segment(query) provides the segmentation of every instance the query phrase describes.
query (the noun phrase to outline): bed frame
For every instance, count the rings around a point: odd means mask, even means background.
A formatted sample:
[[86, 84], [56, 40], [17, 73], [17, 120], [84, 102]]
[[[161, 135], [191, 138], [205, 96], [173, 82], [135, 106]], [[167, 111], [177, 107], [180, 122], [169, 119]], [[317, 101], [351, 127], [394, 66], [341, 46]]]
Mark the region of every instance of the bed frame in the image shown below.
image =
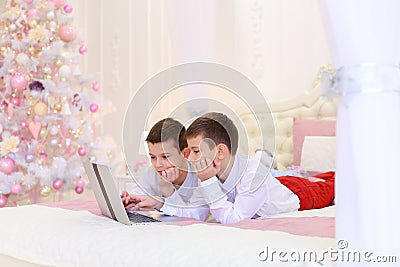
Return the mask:
[[[275, 144], [266, 140], [261, 148], [262, 140], [260, 133], [259, 126], [254, 119], [254, 115], [249, 110], [239, 111], [239, 117], [245, 126], [249, 142], [248, 151], [250, 154], [258, 149], [266, 149], [275, 155], [275, 162], [278, 168], [285, 168], [292, 165], [293, 159], [293, 118], [326, 120], [327, 119], [335, 119], [337, 111], [337, 99], [329, 99], [325, 97], [321, 97], [321, 78], [324, 72], [333, 73], [333, 68], [331, 65], [321, 67], [313, 83], [311, 89], [296, 97], [290, 100], [280, 102], [270, 103], [270, 108], [274, 123], [274, 129], [267, 129], [267, 136], [275, 136]], [[265, 114], [259, 113], [259, 110], [266, 110], [256, 106], [252, 107], [260, 120], [268, 120], [270, 114]]]

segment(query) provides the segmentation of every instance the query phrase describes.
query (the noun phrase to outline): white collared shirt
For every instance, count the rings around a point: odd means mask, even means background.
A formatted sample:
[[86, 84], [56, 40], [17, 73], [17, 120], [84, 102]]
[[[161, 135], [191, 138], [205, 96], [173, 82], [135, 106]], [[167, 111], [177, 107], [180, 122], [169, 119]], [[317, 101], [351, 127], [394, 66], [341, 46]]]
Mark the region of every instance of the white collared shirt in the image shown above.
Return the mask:
[[237, 155], [229, 175], [223, 184], [216, 176], [200, 183], [200, 190], [210, 209], [210, 212], [217, 221], [223, 223], [234, 223], [242, 220], [260, 216], [266, 216], [286, 212], [295, 211], [299, 209], [299, 198], [291, 191], [270, 174], [268, 169], [264, 164], [260, 164], [260, 153], [256, 153], [256, 157], [252, 157], [241, 155]]
[[187, 176], [182, 185], [178, 188], [174, 187], [174, 191], [172, 195], [165, 197], [162, 194], [158, 184], [158, 180], [162, 178], [160, 176], [151, 165], [146, 172], [136, 183], [137, 186], [129, 193], [133, 194], [154, 196], [158, 196], [164, 198], [164, 204], [160, 210], [169, 215], [192, 218], [204, 221], [209, 214], [209, 209], [202, 197], [195, 189], [199, 187], [200, 182], [193, 171], [191, 164], [188, 164], [188, 170]]

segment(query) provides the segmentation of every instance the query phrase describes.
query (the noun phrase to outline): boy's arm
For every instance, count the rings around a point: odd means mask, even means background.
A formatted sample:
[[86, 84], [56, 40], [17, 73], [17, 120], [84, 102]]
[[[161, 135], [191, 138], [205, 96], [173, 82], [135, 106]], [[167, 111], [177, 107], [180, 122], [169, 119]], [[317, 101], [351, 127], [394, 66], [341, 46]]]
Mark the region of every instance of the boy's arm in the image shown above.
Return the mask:
[[176, 190], [171, 182], [167, 181], [163, 178], [162, 177], [158, 179], [158, 186], [163, 197], [168, 197], [175, 193]]
[[168, 197], [175, 193], [176, 189], [173, 183], [174, 182], [178, 179], [181, 173], [179, 168], [175, 167], [172, 167], [162, 171], [162, 176], [158, 176], [158, 186], [161, 193], [163, 197]]
[[171, 206], [165, 203], [161, 209], [161, 211], [168, 215], [188, 218], [192, 218], [197, 220], [204, 221], [206, 220], [209, 214], [209, 207], [205, 205], [196, 207], [192, 207], [188, 206], [184, 207]]
[[[138, 180], [140, 181], [135, 181], [136, 185], [138, 185], [129, 193], [136, 195], [140, 195], [161, 196], [159, 193], [164, 195], [163, 201], [164, 201], [160, 210], [164, 212], [165, 214], [173, 216], [185, 217], [192, 218], [204, 221], [209, 214], [209, 207], [207, 206], [199, 193], [195, 188], [188, 190], [193, 190], [193, 194], [190, 198], [190, 201], [185, 201], [182, 197], [182, 186], [179, 190], [174, 190], [170, 196], [165, 197], [164, 192], [160, 189], [158, 193], [156, 191], [151, 185], [153, 184], [158, 187], [159, 186], [158, 181], [163, 179], [157, 176], [152, 167], [149, 168], [145, 175]], [[138, 184], [136, 183], [140, 183], [140, 187]], [[156, 200], [154, 197], [152, 199]]]
[[[220, 172], [220, 166], [217, 165], [212, 161], [206, 158], [204, 158], [194, 163], [194, 167], [197, 171], [196, 174], [200, 181], [200, 190], [202, 193], [203, 197], [210, 208], [210, 212], [217, 221], [223, 223], [234, 223], [246, 219], [251, 219], [264, 204], [268, 196], [268, 193], [266, 185], [266, 179], [256, 173], [267, 173], [266, 171], [258, 170], [258, 164], [256, 169], [252, 170], [249, 168], [244, 172], [238, 177], [235, 179], [239, 179], [234, 187], [228, 190], [235, 191], [236, 195], [233, 201], [229, 201], [226, 192], [222, 189], [222, 185], [216, 174]], [[255, 184], [260, 186], [253, 188]], [[231, 172], [231, 175], [236, 175]], [[253, 181], [257, 183], [252, 184]]]
[[228, 197], [222, 189], [222, 186], [217, 177], [213, 177], [201, 183], [201, 190], [205, 199], [210, 207], [210, 211], [214, 218], [219, 222], [226, 224], [238, 222], [247, 219], [251, 219], [264, 204], [268, 196], [265, 180], [257, 189], [250, 189], [253, 178], [256, 173], [249, 173], [244, 175], [234, 189], [236, 188], [236, 197], [234, 203], [228, 201]]
[[171, 196], [164, 199], [164, 204], [161, 209], [165, 214], [170, 215], [181, 217], [193, 218], [198, 220], [205, 221], [205, 220], [209, 214], [209, 207], [205, 203], [200, 193], [193, 187], [193, 193], [189, 200], [185, 201], [182, 197], [179, 192], [181, 190], [176, 190]]
[[142, 176], [137, 178], [133, 178], [135, 186], [131, 189], [129, 191], [130, 194], [139, 195], [143, 195], [158, 196], [159, 194], [158, 186], [157, 182], [158, 180], [155, 171], [154, 171], [152, 166], [149, 166], [147, 170]]

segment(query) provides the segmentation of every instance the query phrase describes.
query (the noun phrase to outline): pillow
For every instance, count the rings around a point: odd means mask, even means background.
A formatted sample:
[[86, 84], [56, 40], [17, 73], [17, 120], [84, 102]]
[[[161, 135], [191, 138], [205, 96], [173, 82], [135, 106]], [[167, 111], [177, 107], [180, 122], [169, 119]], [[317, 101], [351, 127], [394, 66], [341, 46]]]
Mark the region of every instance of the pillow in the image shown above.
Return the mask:
[[307, 175], [312, 176], [319, 173], [335, 170], [336, 154], [336, 136], [305, 136], [302, 150], [301, 159], [301, 166], [307, 170]]
[[293, 155], [293, 165], [301, 165], [301, 158], [302, 148], [305, 136], [336, 136], [336, 120], [324, 120], [302, 119], [294, 118], [293, 125], [293, 144], [294, 148]]

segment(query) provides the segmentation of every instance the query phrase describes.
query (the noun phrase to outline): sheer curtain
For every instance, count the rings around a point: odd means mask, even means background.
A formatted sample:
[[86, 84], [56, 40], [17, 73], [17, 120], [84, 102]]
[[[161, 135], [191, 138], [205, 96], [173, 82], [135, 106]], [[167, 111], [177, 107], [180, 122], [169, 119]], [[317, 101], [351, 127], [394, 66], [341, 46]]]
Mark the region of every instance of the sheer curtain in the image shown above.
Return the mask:
[[[170, 45], [173, 58], [172, 59], [173, 65], [196, 61], [215, 61], [215, 52], [216, 16], [217, 2], [213, 0], [187, 0], [183, 1], [179, 0], [174, 0], [165, 5], [166, 9], [167, 21], [170, 40]], [[191, 90], [186, 90], [187, 99], [196, 99], [208, 95], [208, 90], [203, 85], [192, 85]], [[199, 105], [193, 100], [188, 111], [192, 115], [199, 115], [207, 111], [206, 105]]]
[[[400, 251], [400, 209], [400, 176], [398, 167], [400, 159], [400, 74], [399, 70], [400, 48], [399, 43], [400, 1], [394, 0], [334, 0], [323, 0], [320, 5], [331, 46], [335, 66], [338, 70], [332, 82], [333, 88], [340, 96], [337, 120], [337, 162], [336, 199], [337, 206], [336, 223], [336, 234], [339, 250], [350, 251], [371, 252], [370, 258], [380, 255], [397, 255]], [[361, 266], [364, 261], [365, 254], [361, 254]], [[347, 265], [345, 260], [338, 265]], [[393, 266], [386, 263], [385, 266]]]

